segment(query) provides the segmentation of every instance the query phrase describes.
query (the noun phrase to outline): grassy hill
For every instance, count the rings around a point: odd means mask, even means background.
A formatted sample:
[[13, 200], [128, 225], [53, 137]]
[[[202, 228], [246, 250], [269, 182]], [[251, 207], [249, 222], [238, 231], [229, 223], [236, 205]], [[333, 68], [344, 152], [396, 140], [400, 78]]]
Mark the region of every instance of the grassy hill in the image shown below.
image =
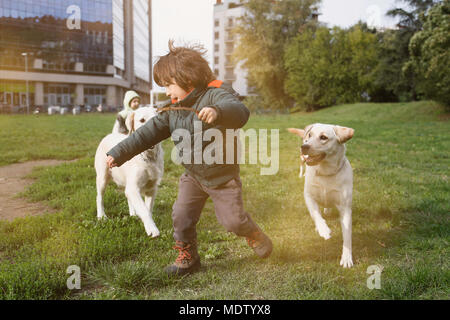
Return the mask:
[[[449, 206], [450, 129], [444, 109], [432, 102], [342, 105], [312, 113], [252, 116], [245, 129], [279, 129], [279, 170], [276, 175], [260, 176], [261, 165], [241, 165], [245, 208], [273, 240], [275, 249], [268, 260], [257, 259], [244, 240], [226, 232], [216, 220], [212, 204], [209, 199], [198, 226], [199, 247], [203, 268], [200, 272], [184, 279], [168, 279], [162, 269], [176, 258], [173, 248], [171, 208], [177, 194], [177, 183], [183, 168], [170, 161], [171, 141], [165, 141], [165, 176], [156, 200], [153, 216], [161, 232], [161, 237], [151, 240], [147, 238], [140, 219], [128, 216], [126, 197], [111, 184], [105, 193], [105, 209], [109, 219], [103, 222], [96, 221], [94, 153], [99, 142], [112, 128], [114, 115], [49, 116], [0, 116], [0, 165], [38, 159], [80, 159], [75, 162], [51, 168], [36, 169], [32, 175], [37, 181], [23, 194], [31, 201], [43, 201], [57, 210], [56, 214], [18, 219], [12, 222], [0, 221], [0, 299], [299, 299], [448, 299], [450, 292], [449, 243], [450, 239]], [[350, 270], [339, 267], [342, 242], [338, 214], [335, 210], [326, 220], [332, 231], [331, 239], [324, 241], [316, 232], [303, 200], [303, 180], [298, 178], [299, 139], [285, 131], [289, 127], [302, 128], [313, 122], [330, 123], [355, 128], [355, 135], [347, 144], [347, 154], [354, 171], [353, 233], [353, 254], [355, 266]], [[81, 290], [67, 290], [68, 265], [80, 265], [82, 277]], [[382, 266], [381, 289], [368, 290], [367, 285], [367, 268], [372, 265]]]

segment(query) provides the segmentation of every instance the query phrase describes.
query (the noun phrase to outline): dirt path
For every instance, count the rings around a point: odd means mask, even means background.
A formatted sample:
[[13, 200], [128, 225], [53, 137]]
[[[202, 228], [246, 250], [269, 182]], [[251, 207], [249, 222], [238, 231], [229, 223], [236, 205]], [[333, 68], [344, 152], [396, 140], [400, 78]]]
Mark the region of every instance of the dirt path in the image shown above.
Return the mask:
[[19, 217], [23, 217], [31, 215], [38, 215], [46, 213], [53, 212], [53, 210], [39, 202], [35, 203], [32, 203], [23, 198], [17, 198], [16, 195], [24, 190], [26, 186], [30, 185], [34, 181], [31, 179], [24, 178], [31, 173], [33, 168], [37, 166], [51, 166], [60, 164], [66, 162], [61, 160], [40, 160], [38, 161], [33, 161], [0, 167], [0, 220], [12, 220]]

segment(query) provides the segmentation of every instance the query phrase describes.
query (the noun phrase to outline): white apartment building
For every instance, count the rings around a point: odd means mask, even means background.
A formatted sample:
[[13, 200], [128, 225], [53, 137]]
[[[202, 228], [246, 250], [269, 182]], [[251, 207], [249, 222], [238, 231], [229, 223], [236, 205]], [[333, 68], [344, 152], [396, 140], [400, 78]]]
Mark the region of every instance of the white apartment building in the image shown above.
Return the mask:
[[[252, 88], [248, 86], [247, 77], [247, 70], [243, 68], [243, 60], [234, 65], [231, 58], [234, 48], [237, 44], [238, 39], [231, 32], [234, 27], [240, 22], [237, 20], [247, 12], [243, 4], [244, 0], [216, 0], [214, 7], [214, 15], [213, 56], [213, 69], [217, 78], [229, 84], [242, 96], [247, 96], [253, 94]], [[318, 8], [313, 7], [310, 19], [317, 21], [320, 14]]]
[[242, 68], [243, 61], [236, 64], [232, 63], [231, 58], [237, 39], [231, 32], [238, 22], [238, 18], [245, 14], [245, 8], [239, 0], [216, 0], [214, 7], [214, 14], [213, 57], [213, 70], [217, 78], [227, 83], [232, 85], [233, 89], [242, 96], [247, 96], [249, 92], [247, 81], [247, 71]]

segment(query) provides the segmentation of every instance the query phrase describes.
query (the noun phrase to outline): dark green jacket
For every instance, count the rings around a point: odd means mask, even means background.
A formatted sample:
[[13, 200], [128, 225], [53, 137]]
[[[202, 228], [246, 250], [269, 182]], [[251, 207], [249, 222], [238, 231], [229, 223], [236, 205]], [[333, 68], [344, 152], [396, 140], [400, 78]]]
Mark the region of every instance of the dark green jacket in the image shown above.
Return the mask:
[[[218, 112], [218, 117], [214, 124], [208, 124], [201, 122], [202, 132], [210, 128], [215, 128], [223, 132], [224, 147], [223, 151], [224, 159], [222, 164], [215, 163], [211, 164], [194, 164], [193, 158], [194, 142], [194, 121], [200, 122], [196, 113], [186, 110], [172, 110], [159, 113], [127, 138], [106, 153], [113, 157], [119, 166], [132, 158], [136, 155], [148, 149], [171, 136], [176, 129], [185, 129], [191, 133], [191, 164], [182, 163], [188, 173], [204, 185], [210, 187], [218, 186], [225, 183], [239, 175], [239, 165], [236, 160], [237, 141], [234, 141], [234, 150], [235, 160], [233, 164], [226, 164], [226, 139], [225, 130], [242, 128], [249, 119], [249, 111], [239, 99], [231, 87], [222, 84], [220, 88], [210, 87], [203, 89], [195, 89], [183, 100], [175, 104], [170, 103], [166, 106], [178, 107], [179, 106], [191, 108], [199, 111], [205, 107], [214, 107]], [[202, 155], [205, 148], [213, 141], [202, 141]], [[183, 141], [174, 141], [176, 147]]]

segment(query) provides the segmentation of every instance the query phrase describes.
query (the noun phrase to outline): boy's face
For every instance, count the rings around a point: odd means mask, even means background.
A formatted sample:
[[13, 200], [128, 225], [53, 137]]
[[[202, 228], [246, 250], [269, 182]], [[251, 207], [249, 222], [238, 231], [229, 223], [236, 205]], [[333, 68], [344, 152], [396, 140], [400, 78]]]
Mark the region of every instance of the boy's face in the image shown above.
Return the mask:
[[130, 108], [134, 110], [135, 110], [139, 107], [140, 101], [140, 99], [138, 98], [134, 98], [134, 100], [133, 98], [129, 104]]
[[166, 86], [165, 87], [166, 91], [166, 95], [170, 97], [173, 101], [178, 102], [185, 98], [188, 94], [186, 91], [175, 83], [173, 83]]

